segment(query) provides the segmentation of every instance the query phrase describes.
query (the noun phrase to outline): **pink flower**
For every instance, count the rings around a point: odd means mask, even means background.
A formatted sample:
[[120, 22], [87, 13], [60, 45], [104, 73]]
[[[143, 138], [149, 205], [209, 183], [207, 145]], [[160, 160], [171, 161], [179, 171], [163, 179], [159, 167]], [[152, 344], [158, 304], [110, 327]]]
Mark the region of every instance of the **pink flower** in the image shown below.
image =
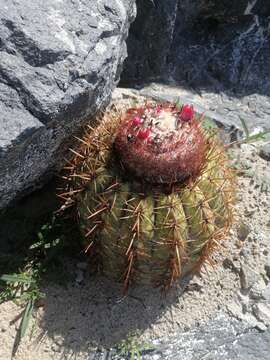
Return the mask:
[[143, 120], [138, 116], [137, 116], [133, 119], [132, 124], [135, 126], [137, 126], [142, 124], [143, 122]]
[[146, 129], [140, 129], [137, 135], [138, 138], [142, 140], [145, 140], [149, 138], [151, 131], [149, 128], [144, 128]]
[[157, 105], [156, 110], [157, 114], [159, 114], [161, 112], [162, 108], [162, 106], [161, 105]]
[[189, 121], [193, 118], [194, 114], [194, 109], [192, 105], [184, 105], [181, 110], [180, 117], [181, 120], [184, 121]]

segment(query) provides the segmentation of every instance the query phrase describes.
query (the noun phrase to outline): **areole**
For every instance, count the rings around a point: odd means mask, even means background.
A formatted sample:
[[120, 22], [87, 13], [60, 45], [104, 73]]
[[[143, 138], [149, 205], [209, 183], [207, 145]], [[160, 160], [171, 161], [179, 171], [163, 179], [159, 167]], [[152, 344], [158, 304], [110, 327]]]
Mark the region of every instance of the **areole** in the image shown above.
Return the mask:
[[192, 271], [196, 271], [207, 261], [211, 261], [211, 254], [220, 248], [221, 242], [225, 239], [233, 221], [234, 177], [228, 163], [224, 148], [215, 135], [204, 130], [192, 107], [186, 105], [180, 108], [171, 103], [151, 103], [141, 107], [129, 109], [121, 113], [108, 111], [98, 126], [85, 134], [69, 169], [69, 187], [70, 201], [74, 203], [77, 210], [79, 225], [85, 239], [85, 249], [89, 254], [92, 262], [98, 263], [98, 269], [107, 276], [123, 283], [126, 290], [131, 283], [170, 287], [175, 280]]

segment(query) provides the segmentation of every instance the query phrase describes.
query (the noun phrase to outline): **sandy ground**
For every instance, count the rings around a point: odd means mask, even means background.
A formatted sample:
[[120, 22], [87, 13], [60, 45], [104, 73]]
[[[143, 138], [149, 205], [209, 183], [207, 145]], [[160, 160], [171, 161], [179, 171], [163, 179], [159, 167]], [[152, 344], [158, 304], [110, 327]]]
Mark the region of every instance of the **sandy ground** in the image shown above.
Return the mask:
[[[49, 284], [43, 288], [45, 295], [44, 306], [38, 308], [30, 327], [17, 352], [15, 359], [20, 360], [78, 359], [87, 360], [92, 350], [110, 346], [118, 342], [128, 334], [137, 331], [144, 340], [151, 341], [158, 338], [169, 338], [170, 334], [180, 330], [184, 331], [199, 325], [221, 312], [229, 312], [237, 317], [237, 297], [243, 286], [243, 281], [250, 281], [242, 276], [250, 277], [253, 271], [266, 286], [269, 280], [266, 275], [267, 264], [270, 264], [270, 217], [269, 213], [270, 195], [270, 188], [266, 191], [265, 185], [270, 164], [258, 156], [258, 147], [251, 145], [244, 145], [233, 154], [234, 160], [246, 170], [239, 178], [238, 189], [237, 222], [220, 253], [214, 257], [216, 264], [215, 268], [206, 267], [202, 274], [183, 284], [177, 284], [166, 296], [158, 290], [139, 288], [131, 290], [128, 295], [123, 297], [120, 288], [106, 279], [90, 275], [88, 268], [83, 272], [83, 281], [70, 281], [66, 287]], [[10, 359], [19, 322], [15, 319], [22, 309], [11, 302], [0, 305], [0, 360]], [[67, 272], [76, 272], [79, 265], [69, 260], [67, 264]], [[242, 316], [243, 321], [250, 321]], [[256, 318], [253, 325], [256, 326]]]

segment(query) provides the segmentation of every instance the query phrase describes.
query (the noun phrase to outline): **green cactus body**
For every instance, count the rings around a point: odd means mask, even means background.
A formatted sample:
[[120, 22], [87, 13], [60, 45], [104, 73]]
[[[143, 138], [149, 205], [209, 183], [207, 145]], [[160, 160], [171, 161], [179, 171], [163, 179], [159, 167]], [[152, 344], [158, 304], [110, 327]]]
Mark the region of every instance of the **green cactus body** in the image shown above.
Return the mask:
[[[131, 283], [169, 286], [177, 279], [198, 268], [209, 259], [213, 251], [225, 237], [232, 222], [232, 207], [233, 197], [232, 188], [233, 176], [227, 164], [223, 148], [214, 137], [210, 137], [200, 126], [194, 115], [188, 121], [189, 111], [177, 110], [170, 104], [162, 104], [162, 110], [153, 105], [145, 109], [132, 109], [126, 113], [126, 117], [105, 118], [101, 124], [83, 139], [84, 145], [80, 153], [75, 159], [72, 175], [82, 173], [83, 177], [71, 176], [71, 182], [76, 194], [76, 203], [81, 231], [85, 236], [85, 246], [89, 253], [98, 258], [99, 268], [105, 275], [123, 283], [126, 289]], [[161, 120], [167, 120], [170, 132], [158, 127]], [[152, 130], [152, 138], [149, 142], [149, 134]], [[152, 124], [149, 128], [148, 117]], [[157, 125], [152, 123], [157, 119]], [[168, 152], [166, 147], [168, 141]]]
[[[214, 213], [215, 217], [215, 223], [221, 225], [219, 226], [224, 226], [226, 221], [230, 214], [227, 212], [230, 208], [227, 206], [229, 200], [227, 192], [231, 193], [232, 174], [228, 173], [229, 170], [226, 167], [224, 163], [225, 159], [223, 154], [221, 153], [221, 149], [214, 151], [212, 151], [207, 164], [205, 172], [203, 172], [198, 182], [198, 186], [202, 191], [207, 199], [211, 209]], [[218, 161], [219, 165], [218, 167], [216, 159], [220, 160]]]

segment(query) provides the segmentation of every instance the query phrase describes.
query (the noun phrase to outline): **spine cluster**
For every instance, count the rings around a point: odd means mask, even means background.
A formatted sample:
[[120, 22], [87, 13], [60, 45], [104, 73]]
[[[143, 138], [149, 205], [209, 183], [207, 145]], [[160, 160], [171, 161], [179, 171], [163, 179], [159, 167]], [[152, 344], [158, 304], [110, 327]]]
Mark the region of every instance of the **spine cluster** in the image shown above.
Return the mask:
[[[143, 108], [131, 109], [121, 115], [113, 112], [107, 113], [98, 127], [89, 130], [80, 141], [81, 145], [75, 152], [74, 159], [68, 164], [67, 189], [61, 196], [69, 203], [76, 206], [79, 224], [85, 240], [85, 251], [99, 264], [99, 268], [105, 275], [123, 283], [126, 291], [131, 283], [146, 284], [168, 287], [177, 279], [192, 271], [196, 271], [206, 262], [211, 262], [211, 257], [214, 250], [222, 249], [221, 245], [233, 223], [234, 179], [222, 146], [213, 135], [209, 135], [201, 127], [191, 106], [185, 106], [179, 109], [172, 104], [152, 104]], [[166, 125], [160, 124], [163, 120]]]
[[185, 105], [180, 109], [171, 104], [167, 104], [150, 106], [143, 108], [131, 109], [126, 115], [118, 130], [115, 142], [115, 149], [123, 166], [134, 176], [155, 184], [162, 183], [172, 183], [182, 181], [191, 176], [196, 176], [199, 172], [204, 160], [206, 146], [204, 136], [198, 122], [195, 117], [193, 107]]

